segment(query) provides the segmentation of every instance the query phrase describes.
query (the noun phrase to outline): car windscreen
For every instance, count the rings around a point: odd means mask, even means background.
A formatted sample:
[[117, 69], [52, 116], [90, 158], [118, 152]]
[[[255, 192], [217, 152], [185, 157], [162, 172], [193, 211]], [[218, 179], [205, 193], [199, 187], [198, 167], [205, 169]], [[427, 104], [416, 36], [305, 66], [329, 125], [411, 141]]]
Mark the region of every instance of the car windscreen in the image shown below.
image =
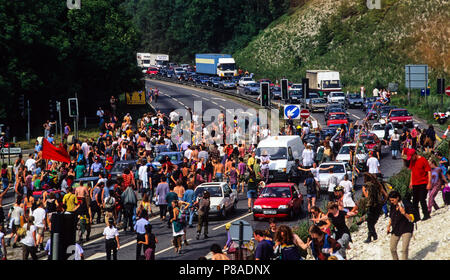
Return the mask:
[[361, 141], [363, 141], [365, 143], [375, 143], [375, 139], [373, 135], [363, 135], [360, 137]]
[[334, 92], [332, 95], [332, 97], [345, 97], [344, 93], [342, 92]]
[[290, 198], [291, 196], [291, 191], [289, 187], [265, 187], [267, 188], [263, 188], [259, 197], [264, 198]]
[[220, 187], [218, 186], [203, 186], [205, 187], [200, 187], [196, 189], [194, 194], [196, 198], [197, 197], [202, 197], [204, 191], [208, 191], [210, 195], [210, 197], [223, 197], [222, 191]]
[[354, 99], [361, 98], [360, 94], [349, 94], [349, 98]]
[[[344, 170], [344, 165], [340, 164], [323, 164], [319, 166], [321, 167], [319, 168], [327, 168], [331, 166], [333, 166], [333, 172], [336, 173], [344, 173], [345, 169]], [[319, 170], [320, 175], [321, 174], [325, 174], [329, 173], [329, 170]]]
[[265, 152], [267, 152], [267, 155], [269, 155], [271, 160], [287, 159], [287, 149], [284, 147], [258, 147], [256, 151], [256, 156], [260, 157]]
[[399, 117], [408, 116], [408, 112], [405, 110], [395, 110], [397, 111], [392, 111], [391, 113], [391, 117]]
[[322, 104], [326, 103], [326, 100], [321, 98], [319, 99], [312, 99], [312, 103], [315, 104]]
[[116, 165], [112, 168], [111, 172], [122, 172], [126, 169], [124, 168], [130, 168], [131, 170], [133, 165], [130, 163], [116, 163]]
[[379, 124], [376, 124], [372, 126], [372, 130], [384, 130], [384, 129], [383, 125]]
[[154, 161], [156, 162], [160, 162], [161, 163], [165, 161], [165, 157], [168, 156], [169, 156], [169, 158], [171, 162], [178, 161], [178, 158], [176, 154], [173, 154], [169, 155], [158, 155], [155, 159]]

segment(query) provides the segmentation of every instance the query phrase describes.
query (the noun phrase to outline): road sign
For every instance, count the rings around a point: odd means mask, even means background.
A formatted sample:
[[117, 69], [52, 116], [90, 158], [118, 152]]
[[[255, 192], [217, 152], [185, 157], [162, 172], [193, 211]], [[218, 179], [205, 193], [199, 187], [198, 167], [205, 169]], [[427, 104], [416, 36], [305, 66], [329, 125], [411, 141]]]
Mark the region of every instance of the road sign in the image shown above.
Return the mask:
[[13, 154], [20, 154], [22, 153], [22, 149], [19, 147], [16, 147], [12, 148], [2, 148], [0, 151], [0, 153], [4, 155]]
[[[426, 96], [430, 96], [430, 88], [427, 88], [426, 91]], [[421, 96], [425, 96], [425, 89], [421, 89]]]
[[299, 119], [300, 115], [300, 106], [298, 105], [285, 105], [284, 108], [284, 119], [289, 119], [290, 116], [293, 119]]
[[243, 220], [239, 220], [232, 223], [231, 222], [231, 226], [229, 230], [230, 235], [233, 241], [235, 241], [248, 242], [252, 240], [253, 234], [253, 230], [251, 225], [247, 222]]
[[304, 110], [301, 110], [300, 115], [301, 118], [305, 119], [309, 117], [310, 116], [310, 112], [306, 109], [302, 109]]
[[405, 65], [405, 86], [406, 88], [419, 89], [427, 88], [428, 86], [428, 65]]
[[145, 92], [143, 91], [137, 91], [130, 93], [126, 93], [126, 100], [128, 105], [145, 105], [146, 99]]
[[450, 86], [446, 88], [445, 91], [446, 95], [450, 96]]

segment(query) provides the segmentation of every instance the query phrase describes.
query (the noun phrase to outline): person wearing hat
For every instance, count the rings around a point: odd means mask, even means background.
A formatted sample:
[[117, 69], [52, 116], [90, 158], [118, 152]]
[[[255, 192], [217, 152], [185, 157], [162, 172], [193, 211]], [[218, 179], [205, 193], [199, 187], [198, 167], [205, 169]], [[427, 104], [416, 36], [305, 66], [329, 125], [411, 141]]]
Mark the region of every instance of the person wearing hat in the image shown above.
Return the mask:
[[391, 147], [392, 159], [397, 159], [400, 149], [400, 135], [397, 128], [396, 129], [395, 127], [394, 132], [391, 136], [389, 142], [389, 146]]
[[427, 193], [431, 188], [431, 168], [427, 159], [417, 154], [415, 149], [408, 149], [406, 153], [408, 166], [411, 171], [411, 174], [409, 188], [412, 190], [413, 206], [417, 213], [419, 213], [419, 202], [422, 209], [423, 215], [422, 220], [426, 220], [430, 218], [430, 214], [428, 210], [427, 202], [426, 201]]

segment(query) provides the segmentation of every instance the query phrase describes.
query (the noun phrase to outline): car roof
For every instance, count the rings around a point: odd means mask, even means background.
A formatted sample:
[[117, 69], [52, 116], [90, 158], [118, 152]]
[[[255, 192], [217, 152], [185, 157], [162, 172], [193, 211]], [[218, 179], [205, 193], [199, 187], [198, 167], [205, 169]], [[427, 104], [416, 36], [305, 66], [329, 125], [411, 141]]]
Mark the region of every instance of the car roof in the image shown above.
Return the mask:
[[266, 187], [292, 187], [296, 184], [293, 183], [285, 182], [281, 182], [277, 183], [271, 183], [265, 186]]
[[[281, 145], [287, 145], [289, 142], [290, 141], [298, 139], [299, 142], [301, 142], [300, 136], [296, 135], [298, 136], [269, 136], [259, 142], [258, 147], [260, 146], [263, 147], [278, 147]], [[269, 144], [271, 145], [266, 145]]]
[[344, 112], [330, 112], [330, 115], [337, 115], [346, 114]]
[[339, 165], [337, 164], [341, 165], [345, 165], [347, 163], [343, 162], [334, 161], [332, 162], [326, 162], [319, 164], [322, 165]]

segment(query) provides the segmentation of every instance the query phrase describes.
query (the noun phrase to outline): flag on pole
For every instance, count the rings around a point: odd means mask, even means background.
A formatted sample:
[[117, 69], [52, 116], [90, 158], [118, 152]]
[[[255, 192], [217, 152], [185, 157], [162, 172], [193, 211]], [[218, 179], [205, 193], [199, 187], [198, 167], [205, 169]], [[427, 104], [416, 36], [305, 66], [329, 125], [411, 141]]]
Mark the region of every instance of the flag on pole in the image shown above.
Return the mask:
[[42, 157], [45, 159], [55, 160], [56, 161], [70, 163], [70, 157], [66, 150], [65, 149], [61, 143], [58, 148], [51, 144], [48, 140], [44, 138], [43, 141]]

